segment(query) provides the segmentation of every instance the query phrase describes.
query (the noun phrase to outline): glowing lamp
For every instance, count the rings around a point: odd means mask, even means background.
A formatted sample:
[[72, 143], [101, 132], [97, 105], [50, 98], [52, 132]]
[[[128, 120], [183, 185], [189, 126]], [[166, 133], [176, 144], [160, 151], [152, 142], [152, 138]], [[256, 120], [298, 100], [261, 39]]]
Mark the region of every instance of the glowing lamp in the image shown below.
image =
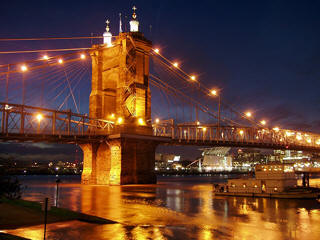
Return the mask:
[[138, 121], [139, 125], [144, 125], [144, 120], [141, 118], [139, 118]]
[[39, 113], [39, 114], [36, 115], [36, 117], [39, 122], [43, 119], [43, 115]]
[[251, 112], [247, 112], [244, 114], [248, 117], [252, 117], [252, 113]]
[[85, 54], [81, 54], [80, 57], [81, 59], [85, 59], [86, 58]]
[[48, 60], [49, 59], [48, 55], [45, 55], [41, 58], [44, 60]]
[[215, 96], [217, 96], [217, 90], [213, 89], [212, 91], [211, 89], [211, 94]]
[[196, 78], [193, 74], [191, 77], [190, 75], [190, 79], [194, 81], [196, 80]]
[[157, 47], [155, 50], [154, 48], [154, 52], [158, 54], [159, 54], [159, 49]]
[[174, 61], [173, 66], [177, 68], [179, 67], [179, 64], [176, 62], [175, 63]]
[[159, 117], [158, 119], [157, 117], [155, 120], [156, 123], [159, 123], [160, 121]]
[[279, 127], [275, 127], [272, 129], [276, 132], [278, 132], [280, 130]]
[[25, 72], [25, 71], [29, 70], [28, 69], [26, 65], [22, 65], [21, 67], [21, 71]]
[[122, 124], [123, 122], [123, 118], [121, 117], [120, 116], [117, 120], [117, 121], [118, 124]]
[[63, 59], [60, 58], [58, 61], [59, 64], [62, 64], [63, 63]]
[[266, 125], [266, 121], [265, 120], [261, 120], [260, 122], [262, 125]]

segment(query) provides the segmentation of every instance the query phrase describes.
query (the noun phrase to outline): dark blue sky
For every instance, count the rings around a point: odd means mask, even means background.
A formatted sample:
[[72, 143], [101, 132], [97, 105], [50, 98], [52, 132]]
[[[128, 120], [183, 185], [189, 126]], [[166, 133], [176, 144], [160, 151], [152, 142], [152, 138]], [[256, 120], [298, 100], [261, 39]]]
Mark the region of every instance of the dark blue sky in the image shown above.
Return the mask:
[[[111, 19], [111, 30], [115, 36], [118, 32], [118, 12], [129, 17], [134, 3], [138, 9], [137, 14], [143, 31], [161, 50], [164, 55], [181, 61], [185, 71], [198, 73], [202, 82], [209, 86], [217, 86], [221, 88], [223, 98], [232, 103], [240, 111], [253, 110], [258, 118], [267, 118], [270, 123], [286, 128], [320, 131], [320, 97], [318, 93], [320, 88], [320, 29], [320, 1], [191, 1], [147, 1], [3, 1], [0, 6], [1, 13], [0, 18], [1, 25], [0, 38], [61, 36], [88, 36], [92, 33], [103, 34], [106, 18]], [[1, 50], [23, 49], [29, 46], [24, 43], [14, 43], [10, 49], [0, 46]], [[0, 64], [16, 60], [6, 55], [5, 59], [0, 56]], [[50, 48], [52, 43], [42, 43], [42, 48]]]

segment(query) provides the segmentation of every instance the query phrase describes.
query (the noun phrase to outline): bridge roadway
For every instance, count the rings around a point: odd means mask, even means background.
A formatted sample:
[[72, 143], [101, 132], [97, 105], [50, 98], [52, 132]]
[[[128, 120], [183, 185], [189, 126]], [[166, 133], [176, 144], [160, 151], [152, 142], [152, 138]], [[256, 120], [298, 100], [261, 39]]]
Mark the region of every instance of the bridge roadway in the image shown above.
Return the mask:
[[160, 123], [152, 125], [153, 136], [147, 135], [128, 134], [118, 133], [121, 127], [110, 120], [98, 119], [91, 118], [86, 115], [74, 113], [70, 111], [61, 111], [50, 109], [16, 104], [0, 103], [0, 124], [1, 128], [0, 137], [0, 141], [35, 142], [67, 143], [71, 144], [80, 143], [100, 142], [119, 137], [151, 140], [157, 141], [161, 144], [172, 145], [224, 146], [237, 147], [267, 148], [272, 149], [284, 149], [310, 151], [320, 151], [320, 134], [298, 131], [282, 129], [274, 129], [250, 127], [228, 126], [224, 126], [218, 127], [214, 124], [204, 124], [198, 125], [194, 123], [184, 124], [173, 124], [173, 121], [164, 121]]

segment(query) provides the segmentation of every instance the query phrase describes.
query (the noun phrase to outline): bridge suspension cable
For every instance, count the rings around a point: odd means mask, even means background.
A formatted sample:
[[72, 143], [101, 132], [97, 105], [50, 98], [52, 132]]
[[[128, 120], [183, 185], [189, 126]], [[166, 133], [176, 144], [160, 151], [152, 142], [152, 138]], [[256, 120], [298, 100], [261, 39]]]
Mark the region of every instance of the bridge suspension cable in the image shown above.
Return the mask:
[[[179, 78], [185, 81], [190, 84], [191, 83], [197, 83], [196, 88], [206, 95], [210, 95], [211, 91], [208, 87], [201, 83], [197, 80], [195, 75], [191, 75], [187, 73], [176, 63], [171, 61], [160, 53], [158, 49], [153, 49], [152, 55], [161, 65], [165, 67]], [[225, 106], [227, 108], [231, 111], [237, 114], [240, 118], [245, 120], [254, 125], [255, 126], [261, 127], [262, 126], [261, 122], [257, 122], [252, 119], [245, 114], [237, 111], [229, 104], [224, 100], [225, 101], [221, 101], [221, 105]]]

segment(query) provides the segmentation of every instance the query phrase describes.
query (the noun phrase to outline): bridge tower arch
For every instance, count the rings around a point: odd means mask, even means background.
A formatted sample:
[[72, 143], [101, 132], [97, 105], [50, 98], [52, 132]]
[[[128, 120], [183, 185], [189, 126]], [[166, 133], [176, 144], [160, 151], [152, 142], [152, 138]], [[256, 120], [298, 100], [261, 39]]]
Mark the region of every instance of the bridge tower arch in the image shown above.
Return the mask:
[[93, 45], [89, 52], [92, 59], [92, 88], [89, 100], [89, 117], [113, 121], [115, 122], [115, 127], [111, 135], [108, 136], [104, 142], [80, 145], [84, 154], [84, 158], [82, 178], [82, 183], [87, 184], [108, 184], [112, 185], [138, 183], [155, 183], [156, 179], [154, 171], [155, 151], [157, 142], [152, 135], [151, 116], [151, 95], [149, 85], [149, 55], [153, 44], [138, 30], [139, 23], [134, 12], [132, 16], [130, 32], [121, 32], [111, 41], [112, 36], [109, 31], [108, 20], [106, 31], [104, 34], [104, 44], [97, 45]]

